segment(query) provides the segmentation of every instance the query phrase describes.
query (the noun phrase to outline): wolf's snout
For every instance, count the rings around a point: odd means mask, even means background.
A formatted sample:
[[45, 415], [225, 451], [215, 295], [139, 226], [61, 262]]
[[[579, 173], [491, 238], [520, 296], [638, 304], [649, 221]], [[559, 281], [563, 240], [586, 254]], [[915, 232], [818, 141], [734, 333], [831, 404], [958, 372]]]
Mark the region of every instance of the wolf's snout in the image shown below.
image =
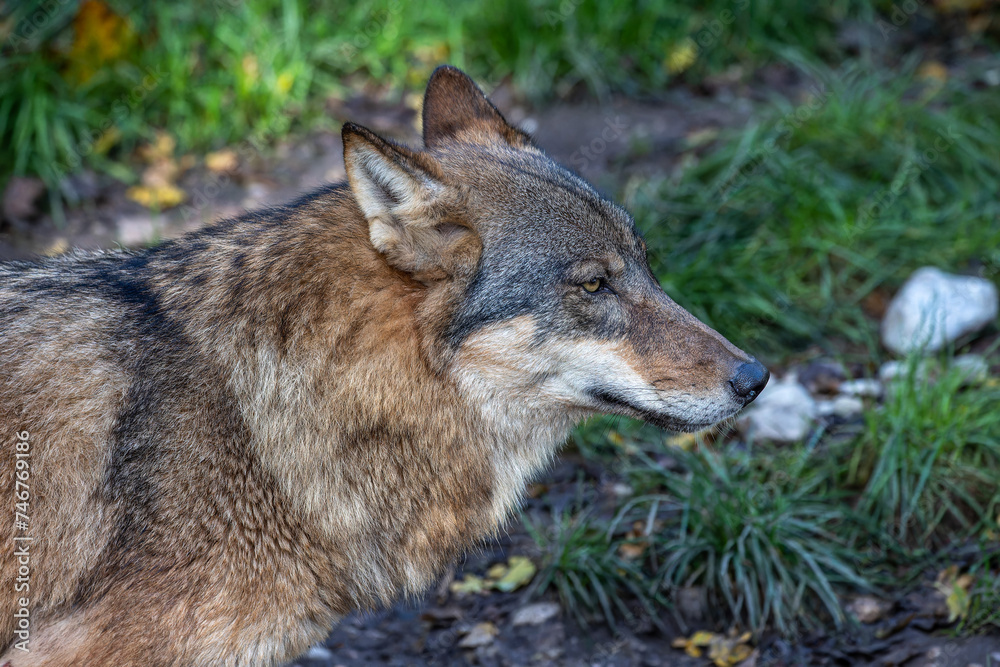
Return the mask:
[[754, 360], [742, 364], [737, 367], [735, 376], [729, 382], [736, 394], [747, 403], [753, 401], [766, 385], [769, 379], [769, 371], [758, 361]]

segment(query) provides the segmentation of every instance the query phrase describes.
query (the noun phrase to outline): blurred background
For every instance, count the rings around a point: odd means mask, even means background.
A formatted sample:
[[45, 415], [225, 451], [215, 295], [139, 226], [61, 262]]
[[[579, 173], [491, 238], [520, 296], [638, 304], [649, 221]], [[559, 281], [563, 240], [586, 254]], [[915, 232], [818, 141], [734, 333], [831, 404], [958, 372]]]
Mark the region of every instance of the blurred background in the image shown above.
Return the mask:
[[829, 1], [711, 0], [693, 5], [669, 0], [517, 0], [491, 3], [309, 2], [302, 0], [216, 0], [151, 3], [108, 0], [30, 0], [0, 4], [0, 260], [61, 253], [70, 248], [142, 248], [256, 206], [280, 203], [344, 174], [338, 129], [346, 119], [418, 146], [422, 89], [433, 67], [447, 62], [469, 71], [512, 123], [535, 135], [541, 147], [631, 209], [648, 242], [652, 266], [670, 296], [772, 368], [772, 383], [746, 416], [709, 434], [677, 436], [621, 419], [600, 418], [581, 426], [552, 470], [532, 485], [520, 518], [461, 563], [424, 599], [348, 619], [297, 665], [958, 665], [1000, 665], [1000, 358], [997, 319], [1000, 246], [1000, 4], [994, 0]]

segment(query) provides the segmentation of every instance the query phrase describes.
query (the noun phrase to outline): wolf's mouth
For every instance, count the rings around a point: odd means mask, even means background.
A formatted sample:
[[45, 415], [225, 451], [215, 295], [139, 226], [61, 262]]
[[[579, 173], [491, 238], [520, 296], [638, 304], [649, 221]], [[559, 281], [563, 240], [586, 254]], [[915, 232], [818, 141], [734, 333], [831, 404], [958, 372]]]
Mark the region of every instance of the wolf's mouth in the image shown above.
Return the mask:
[[700, 430], [711, 426], [716, 421], [700, 422], [694, 422], [677, 418], [670, 415], [651, 411], [634, 405], [625, 397], [613, 390], [605, 388], [594, 388], [589, 393], [595, 400], [610, 408], [608, 412], [625, 412], [631, 416], [639, 418], [663, 429], [678, 432], [688, 432]]

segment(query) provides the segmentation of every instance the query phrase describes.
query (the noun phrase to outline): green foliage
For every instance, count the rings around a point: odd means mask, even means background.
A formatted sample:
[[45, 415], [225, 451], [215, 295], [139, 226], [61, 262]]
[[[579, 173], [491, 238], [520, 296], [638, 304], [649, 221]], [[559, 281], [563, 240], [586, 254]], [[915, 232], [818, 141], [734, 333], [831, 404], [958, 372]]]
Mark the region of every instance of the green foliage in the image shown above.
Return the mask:
[[[538, 101], [583, 85], [599, 95], [618, 90], [634, 94], [659, 92], [676, 75], [694, 81], [731, 65], [751, 66], [778, 58], [788, 44], [826, 58], [839, 56], [834, 37], [838, 20], [871, 17], [870, 3], [856, 0], [811, 5], [784, 0], [717, 0], [697, 6], [660, 0], [629, 3], [618, 0], [510, 0], [485, 6], [453, 0], [430, 4], [385, 0], [363, 3], [298, 0], [210, 0], [206, 2], [147, 3], [130, 0], [90, 3], [92, 23], [77, 25], [83, 3], [30, 0], [1, 10], [4, 42], [0, 65], [5, 117], [11, 119], [0, 132], [0, 183], [13, 174], [37, 174], [54, 187], [62, 168], [85, 164], [107, 170], [126, 181], [134, 178], [130, 170], [114, 166], [138, 141], [165, 129], [177, 139], [180, 151], [205, 150], [253, 138], [255, 145], [265, 145], [287, 133], [332, 123], [325, 109], [328, 98], [353, 95], [362, 82], [377, 81], [382, 90], [418, 89], [434, 66], [446, 61], [467, 68], [489, 89], [510, 76], [519, 90]], [[682, 73], [668, 67], [668, 59], [687, 44], [697, 51]], [[127, 118], [112, 108], [121, 99], [129, 100]], [[94, 135], [105, 138], [98, 152], [92, 148]]]
[[554, 514], [546, 525], [538, 525], [526, 516], [522, 516], [525, 527], [542, 552], [543, 564], [530, 593], [537, 596], [552, 587], [556, 590], [565, 609], [570, 610], [580, 625], [585, 625], [594, 617], [602, 617], [615, 629], [617, 617], [631, 618], [633, 614], [624, 596], [629, 596], [643, 606], [651, 618], [656, 619], [655, 607], [666, 605], [666, 600], [656, 593], [647, 591], [644, 582], [649, 578], [638, 565], [619, 556], [617, 552], [618, 545], [609, 541], [605, 535], [606, 522], [601, 522], [588, 512]]
[[972, 573], [977, 577], [970, 594], [968, 614], [957, 629], [964, 634], [994, 632], [1000, 628], [1000, 554], [996, 550], [995, 543], [982, 543], [984, 556]]
[[843, 460], [849, 461], [835, 480], [842, 489], [858, 489], [857, 510], [883, 531], [883, 539], [913, 547], [941, 548], [993, 526], [1000, 510], [1000, 487], [997, 483], [997, 472], [1000, 468], [1000, 416], [997, 412], [1000, 391], [997, 387], [962, 388], [964, 373], [952, 369], [934, 382], [917, 379], [914, 372], [890, 385], [884, 408], [867, 414], [865, 431], [848, 447]]
[[639, 180], [627, 187], [625, 196], [649, 242], [654, 269], [669, 294], [736, 343], [759, 354], [838, 340], [863, 349], [866, 360], [881, 357], [875, 323], [862, 309], [863, 299], [881, 286], [895, 289], [912, 270], [927, 263], [960, 271], [984, 261], [984, 253], [1000, 244], [1000, 206], [992, 194], [1000, 175], [995, 146], [1000, 139], [1000, 90], [969, 91], [954, 87], [935, 93], [906, 75], [882, 75], [853, 63], [834, 71], [804, 63], [824, 85], [797, 106], [779, 100], [769, 120], [741, 132], [724, 135], [717, 148], [704, 155], [695, 149], [681, 162], [688, 165], [677, 177], [651, 184]]
[[683, 588], [701, 587], [715, 613], [759, 634], [769, 625], [787, 634], [831, 620], [839, 626], [844, 620], [837, 594], [838, 587], [871, 588], [857, 569], [862, 556], [851, 549], [842, 533], [854, 520], [843, 499], [829, 489], [829, 479], [815, 472], [817, 461], [809, 447], [787, 454], [769, 451], [748, 452], [730, 444], [716, 454], [700, 446], [689, 452], [678, 450], [670, 452], [686, 470], [680, 475], [664, 468], [648, 457], [629, 474], [637, 488], [647, 491], [624, 507], [618, 518], [660, 515], [664, 526], [655, 533], [656, 552], [652, 557], [659, 563], [652, 590], [667, 592], [671, 599]]

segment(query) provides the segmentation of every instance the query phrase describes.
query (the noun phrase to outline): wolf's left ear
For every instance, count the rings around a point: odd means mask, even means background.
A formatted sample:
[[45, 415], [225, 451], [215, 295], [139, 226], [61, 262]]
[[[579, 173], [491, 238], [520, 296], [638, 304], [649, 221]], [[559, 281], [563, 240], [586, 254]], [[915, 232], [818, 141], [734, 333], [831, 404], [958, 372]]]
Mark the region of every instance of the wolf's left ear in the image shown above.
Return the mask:
[[393, 267], [410, 274], [417, 280], [427, 283], [450, 276], [469, 273], [475, 266], [481, 251], [481, 243], [477, 233], [462, 222], [449, 216], [451, 200], [458, 195], [441, 182], [439, 167], [430, 157], [383, 139], [364, 127], [347, 122], [342, 131], [345, 164], [349, 182], [355, 198], [368, 223], [371, 242]]
[[534, 146], [528, 135], [510, 125], [470, 77], [460, 70], [451, 66], [440, 66], [432, 73], [426, 89], [423, 105], [423, 136], [425, 147], [432, 148], [451, 139], [457, 138], [474, 143], [490, 143], [499, 139], [517, 148], [529, 148]]

